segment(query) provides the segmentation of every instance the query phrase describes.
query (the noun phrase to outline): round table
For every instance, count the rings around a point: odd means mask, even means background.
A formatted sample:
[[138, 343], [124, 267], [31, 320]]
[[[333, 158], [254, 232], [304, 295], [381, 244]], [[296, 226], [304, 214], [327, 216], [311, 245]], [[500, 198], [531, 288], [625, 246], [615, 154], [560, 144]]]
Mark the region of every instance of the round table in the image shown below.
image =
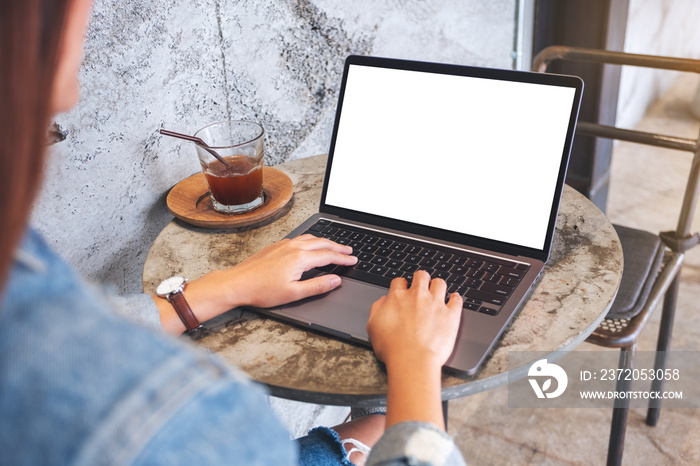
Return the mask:
[[[508, 351], [551, 353], [570, 351], [586, 339], [604, 318], [616, 294], [622, 276], [623, 258], [618, 237], [608, 219], [587, 199], [566, 185], [560, 207], [551, 255], [539, 284], [476, 378], [466, 378], [444, 371], [442, 379], [442, 396], [444, 401], [505, 385], [514, 375], [525, 376], [528, 364], [508, 368]], [[234, 309], [208, 322], [196, 342], [248, 373], [251, 378], [268, 386], [273, 396], [320, 404], [350, 406], [373, 406], [385, 403], [387, 383], [386, 372], [371, 350], [286, 324], [244, 309]], [[318, 209], [327, 156], [317, 156], [283, 163], [276, 167], [291, 177], [295, 190], [291, 205], [262, 225], [235, 230], [214, 230], [195, 227], [175, 219], [163, 229], [152, 245], [144, 266], [143, 283], [145, 292], [153, 293], [157, 284], [166, 278], [179, 273], [193, 280], [211, 270], [230, 267], [264, 247], [282, 238]]]

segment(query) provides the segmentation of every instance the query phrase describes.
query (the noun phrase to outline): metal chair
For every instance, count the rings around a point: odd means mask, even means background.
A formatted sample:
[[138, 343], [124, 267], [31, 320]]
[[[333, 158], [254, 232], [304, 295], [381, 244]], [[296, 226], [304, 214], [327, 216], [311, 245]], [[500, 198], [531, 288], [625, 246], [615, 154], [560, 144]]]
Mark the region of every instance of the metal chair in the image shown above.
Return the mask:
[[[655, 235], [641, 230], [615, 226], [621, 241], [625, 259], [622, 283], [617, 297], [605, 319], [586, 341], [604, 347], [621, 349], [619, 364], [622, 369], [632, 369], [638, 338], [663, 296], [663, 307], [654, 369], [666, 370], [666, 353], [669, 349], [682, 264], [687, 251], [697, 245], [700, 240], [697, 233], [691, 234], [690, 230], [700, 187], [700, 134], [696, 140], [624, 129], [587, 122], [578, 122], [577, 134], [602, 138], [614, 139], [691, 152], [693, 157], [676, 229]], [[590, 63], [624, 65], [700, 73], [700, 60], [653, 56], [559, 46], [552, 46], [541, 51], [534, 60], [533, 71], [546, 72], [548, 65], [555, 60], [581, 61]], [[607, 459], [607, 465], [620, 465], [622, 459], [629, 406], [629, 400], [617, 399], [614, 405]], [[660, 411], [660, 400], [653, 400], [649, 405], [646, 422], [650, 426], [656, 426]], [[616, 391], [629, 391], [631, 381], [617, 381]], [[651, 391], [662, 391], [663, 380], [654, 380], [651, 387]]]

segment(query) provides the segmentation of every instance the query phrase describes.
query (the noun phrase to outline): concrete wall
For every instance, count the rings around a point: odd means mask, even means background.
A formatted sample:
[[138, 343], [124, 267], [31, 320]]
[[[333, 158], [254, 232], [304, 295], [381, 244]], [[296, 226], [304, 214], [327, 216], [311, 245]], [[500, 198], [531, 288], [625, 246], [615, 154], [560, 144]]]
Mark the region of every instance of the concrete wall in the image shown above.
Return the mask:
[[[700, 58], [700, 30], [697, 26], [700, 19], [700, 3], [696, 0], [630, 0], [629, 18], [626, 33], [625, 52], [696, 59]], [[622, 73], [620, 95], [618, 103], [618, 125], [630, 128], [638, 122], [651, 104], [670, 88], [680, 75], [676, 72], [629, 67], [624, 67]]]
[[367, 54], [510, 68], [517, 0], [409, 0], [340, 2], [332, 0], [259, 0], [246, 2], [230, 0], [97, 0], [87, 40], [82, 77], [82, 100], [74, 110], [55, 119], [68, 134], [67, 140], [52, 147], [45, 184], [32, 220], [66, 258], [91, 279], [111, 284], [125, 292], [140, 292], [142, 266], [151, 242], [171, 217], [164, 204], [167, 189], [199, 169], [193, 145], [156, 134], [160, 127], [191, 133], [208, 123], [228, 118], [259, 119], [267, 129], [267, 164], [327, 152], [343, 58], [349, 54]]

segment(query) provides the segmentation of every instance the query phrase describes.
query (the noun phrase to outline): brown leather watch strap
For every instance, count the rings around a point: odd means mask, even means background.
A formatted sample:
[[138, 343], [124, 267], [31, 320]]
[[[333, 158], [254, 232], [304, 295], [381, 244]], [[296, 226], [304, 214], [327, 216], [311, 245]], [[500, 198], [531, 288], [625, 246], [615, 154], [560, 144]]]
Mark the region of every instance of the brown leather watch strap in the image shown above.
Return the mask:
[[201, 325], [191, 309], [182, 291], [178, 291], [169, 295], [167, 298], [174, 308], [183, 323], [187, 329], [187, 331], [191, 331], [200, 327]]

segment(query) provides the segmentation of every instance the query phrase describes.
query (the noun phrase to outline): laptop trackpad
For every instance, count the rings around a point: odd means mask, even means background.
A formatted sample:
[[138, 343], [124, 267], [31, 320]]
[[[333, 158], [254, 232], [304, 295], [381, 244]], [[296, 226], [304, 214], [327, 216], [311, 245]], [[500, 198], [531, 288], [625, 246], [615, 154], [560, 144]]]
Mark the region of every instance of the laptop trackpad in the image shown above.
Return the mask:
[[341, 285], [334, 290], [323, 295], [302, 300], [282, 306], [279, 313], [290, 316], [305, 323], [310, 323], [346, 334], [364, 341], [368, 341], [366, 326], [369, 316], [370, 307], [376, 300], [388, 293], [388, 289], [378, 287], [344, 278]]

